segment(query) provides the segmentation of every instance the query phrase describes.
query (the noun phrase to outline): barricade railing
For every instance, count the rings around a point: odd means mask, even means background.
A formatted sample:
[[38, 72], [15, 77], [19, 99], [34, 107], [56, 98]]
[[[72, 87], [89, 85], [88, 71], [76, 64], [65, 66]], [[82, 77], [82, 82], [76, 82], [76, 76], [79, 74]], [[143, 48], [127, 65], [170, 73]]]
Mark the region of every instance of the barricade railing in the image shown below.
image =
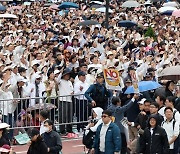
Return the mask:
[[[91, 111], [89, 107], [88, 102], [84, 95], [66, 95], [68, 96], [46, 97], [24, 98], [4, 99], [0, 99], [0, 107], [1, 113], [0, 120], [1, 122], [5, 122], [9, 124], [11, 129], [17, 130], [21, 132], [29, 128], [36, 127], [40, 127], [39, 114], [40, 110], [41, 110], [45, 109], [49, 111], [49, 117], [54, 123], [54, 125], [58, 128], [56, 129], [61, 129], [61, 127], [65, 127], [65, 125], [69, 125], [76, 124], [77, 128], [79, 129], [83, 123], [87, 123], [88, 119], [91, 114]], [[15, 135], [17, 134], [16, 132]]]

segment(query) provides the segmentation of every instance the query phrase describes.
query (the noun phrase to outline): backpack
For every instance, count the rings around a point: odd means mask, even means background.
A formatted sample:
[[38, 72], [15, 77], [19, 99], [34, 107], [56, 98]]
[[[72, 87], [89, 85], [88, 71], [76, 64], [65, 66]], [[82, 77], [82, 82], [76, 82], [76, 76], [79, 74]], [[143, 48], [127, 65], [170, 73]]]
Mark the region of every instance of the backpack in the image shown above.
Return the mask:
[[89, 131], [87, 134], [85, 133], [86, 129], [83, 134], [82, 143], [87, 147], [85, 148], [91, 149], [93, 144], [94, 139], [96, 132], [94, 132], [90, 130]]
[[[174, 142], [174, 152], [178, 154], [179, 152], [180, 154], [180, 134], [179, 134], [175, 141]], [[173, 113], [173, 120], [174, 118], [173, 125], [173, 130], [174, 132], [175, 122], [176, 122], [175, 117], [176, 112], [178, 112], [176, 109]], [[180, 125], [179, 128], [180, 129]], [[178, 131], [180, 132], [180, 130]]]

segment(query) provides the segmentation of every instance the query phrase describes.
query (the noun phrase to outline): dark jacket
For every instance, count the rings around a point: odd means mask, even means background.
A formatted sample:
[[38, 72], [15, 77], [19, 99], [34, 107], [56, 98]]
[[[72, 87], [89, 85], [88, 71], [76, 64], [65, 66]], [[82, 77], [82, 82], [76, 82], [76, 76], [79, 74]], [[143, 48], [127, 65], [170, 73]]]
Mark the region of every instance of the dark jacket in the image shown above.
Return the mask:
[[[117, 125], [116, 124], [111, 122], [108, 129], [107, 130], [105, 138], [105, 154], [114, 154], [114, 152], [119, 152], [121, 149], [121, 140], [120, 131]], [[95, 154], [99, 154], [100, 153], [99, 149], [100, 143], [100, 132], [103, 124], [102, 124], [98, 126], [95, 137], [93, 147], [95, 150]]]
[[36, 142], [32, 142], [32, 143], [29, 148], [27, 154], [48, 154], [47, 150], [47, 146], [46, 145], [42, 139], [38, 139]]
[[43, 133], [42, 136], [48, 148], [50, 148], [50, 152], [47, 154], [59, 154], [60, 150], [61, 152], [62, 146], [61, 139], [58, 133], [54, 131], [52, 131], [48, 133], [47, 132]]
[[10, 143], [8, 139], [6, 137], [2, 136], [0, 139], [0, 147], [1, 147], [5, 144], [11, 145], [10, 144]]
[[130, 99], [129, 103], [121, 107], [122, 106], [117, 106], [112, 104], [108, 107], [108, 111], [109, 109], [113, 114], [113, 115], [115, 118], [115, 122], [118, 126], [120, 128], [120, 132], [122, 133], [126, 133], [124, 131], [124, 127], [121, 122], [121, 121], [124, 117], [124, 112], [126, 112], [130, 107], [131, 109], [131, 105], [132, 106], [134, 102], [131, 100]]
[[[141, 137], [140, 149], [140, 153], [147, 154], [168, 154], [169, 152], [169, 145], [167, 135], [164, 129], [161, 127], [157, 125], [156, 126], [153, 130], [153, 134], [151, 135], [150, 127], [149, 124], [149, 120], [148, 122], [148, 126], [144, 131], [143, 135]], [[157, 122], [157, 117], [158, 116], [154, 115], [153, 116], [156, 120]], [[151, 114], [150, 119], [152, 116]]]
[[146, 115], [144, 115], [140, 113], [139, 113], [135, 121], [135, 127], [137, 127], [139, 125], [142, 127], [140, 128], [144, 130], [147, 126], [147, 122], [149, 115], [147, 112]]
[[100, 85], [102, 84], [97, 83], [96, 84], [92, 84], [87, 90], [85, 93], [85, 96], [88, 100], [90, 103], [93, 99], [96, 103], [96, 107], [100, 107], [104, 109], [107, 107], [108, 102], [108, 98], [112, 97], [111, 96], [111, 92], [106, 88], [104, 84]]

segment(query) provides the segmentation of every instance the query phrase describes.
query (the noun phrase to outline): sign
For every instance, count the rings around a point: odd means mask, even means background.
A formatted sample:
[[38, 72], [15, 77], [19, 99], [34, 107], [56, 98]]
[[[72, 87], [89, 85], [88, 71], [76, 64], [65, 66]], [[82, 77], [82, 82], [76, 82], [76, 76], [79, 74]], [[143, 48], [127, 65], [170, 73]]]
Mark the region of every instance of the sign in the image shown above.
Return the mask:
[[113, 69], [104, 69], [104, 76], [106, 84], [107, 89], [117, 90], [121, 90], [120, 83], [119, 72], [117, 70]]
[[20, 145], [27, 144], [30, 140], [29, 135], [28, 137], [27, 133], [21, 134], [23, 133], [18, 133], [20, 134], [14, 137], [16, 140]]

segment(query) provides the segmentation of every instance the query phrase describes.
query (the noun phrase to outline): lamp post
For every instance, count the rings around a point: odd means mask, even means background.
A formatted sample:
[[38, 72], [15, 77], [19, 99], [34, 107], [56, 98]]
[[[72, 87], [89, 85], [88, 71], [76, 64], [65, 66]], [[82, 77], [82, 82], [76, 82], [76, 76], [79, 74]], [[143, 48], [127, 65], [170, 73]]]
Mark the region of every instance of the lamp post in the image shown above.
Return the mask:
[[108, 21], [109, 15], [109, 0], [106, 0], [106, 6], [105, 19], [105, 26], [107, 29], [109, 25]]

